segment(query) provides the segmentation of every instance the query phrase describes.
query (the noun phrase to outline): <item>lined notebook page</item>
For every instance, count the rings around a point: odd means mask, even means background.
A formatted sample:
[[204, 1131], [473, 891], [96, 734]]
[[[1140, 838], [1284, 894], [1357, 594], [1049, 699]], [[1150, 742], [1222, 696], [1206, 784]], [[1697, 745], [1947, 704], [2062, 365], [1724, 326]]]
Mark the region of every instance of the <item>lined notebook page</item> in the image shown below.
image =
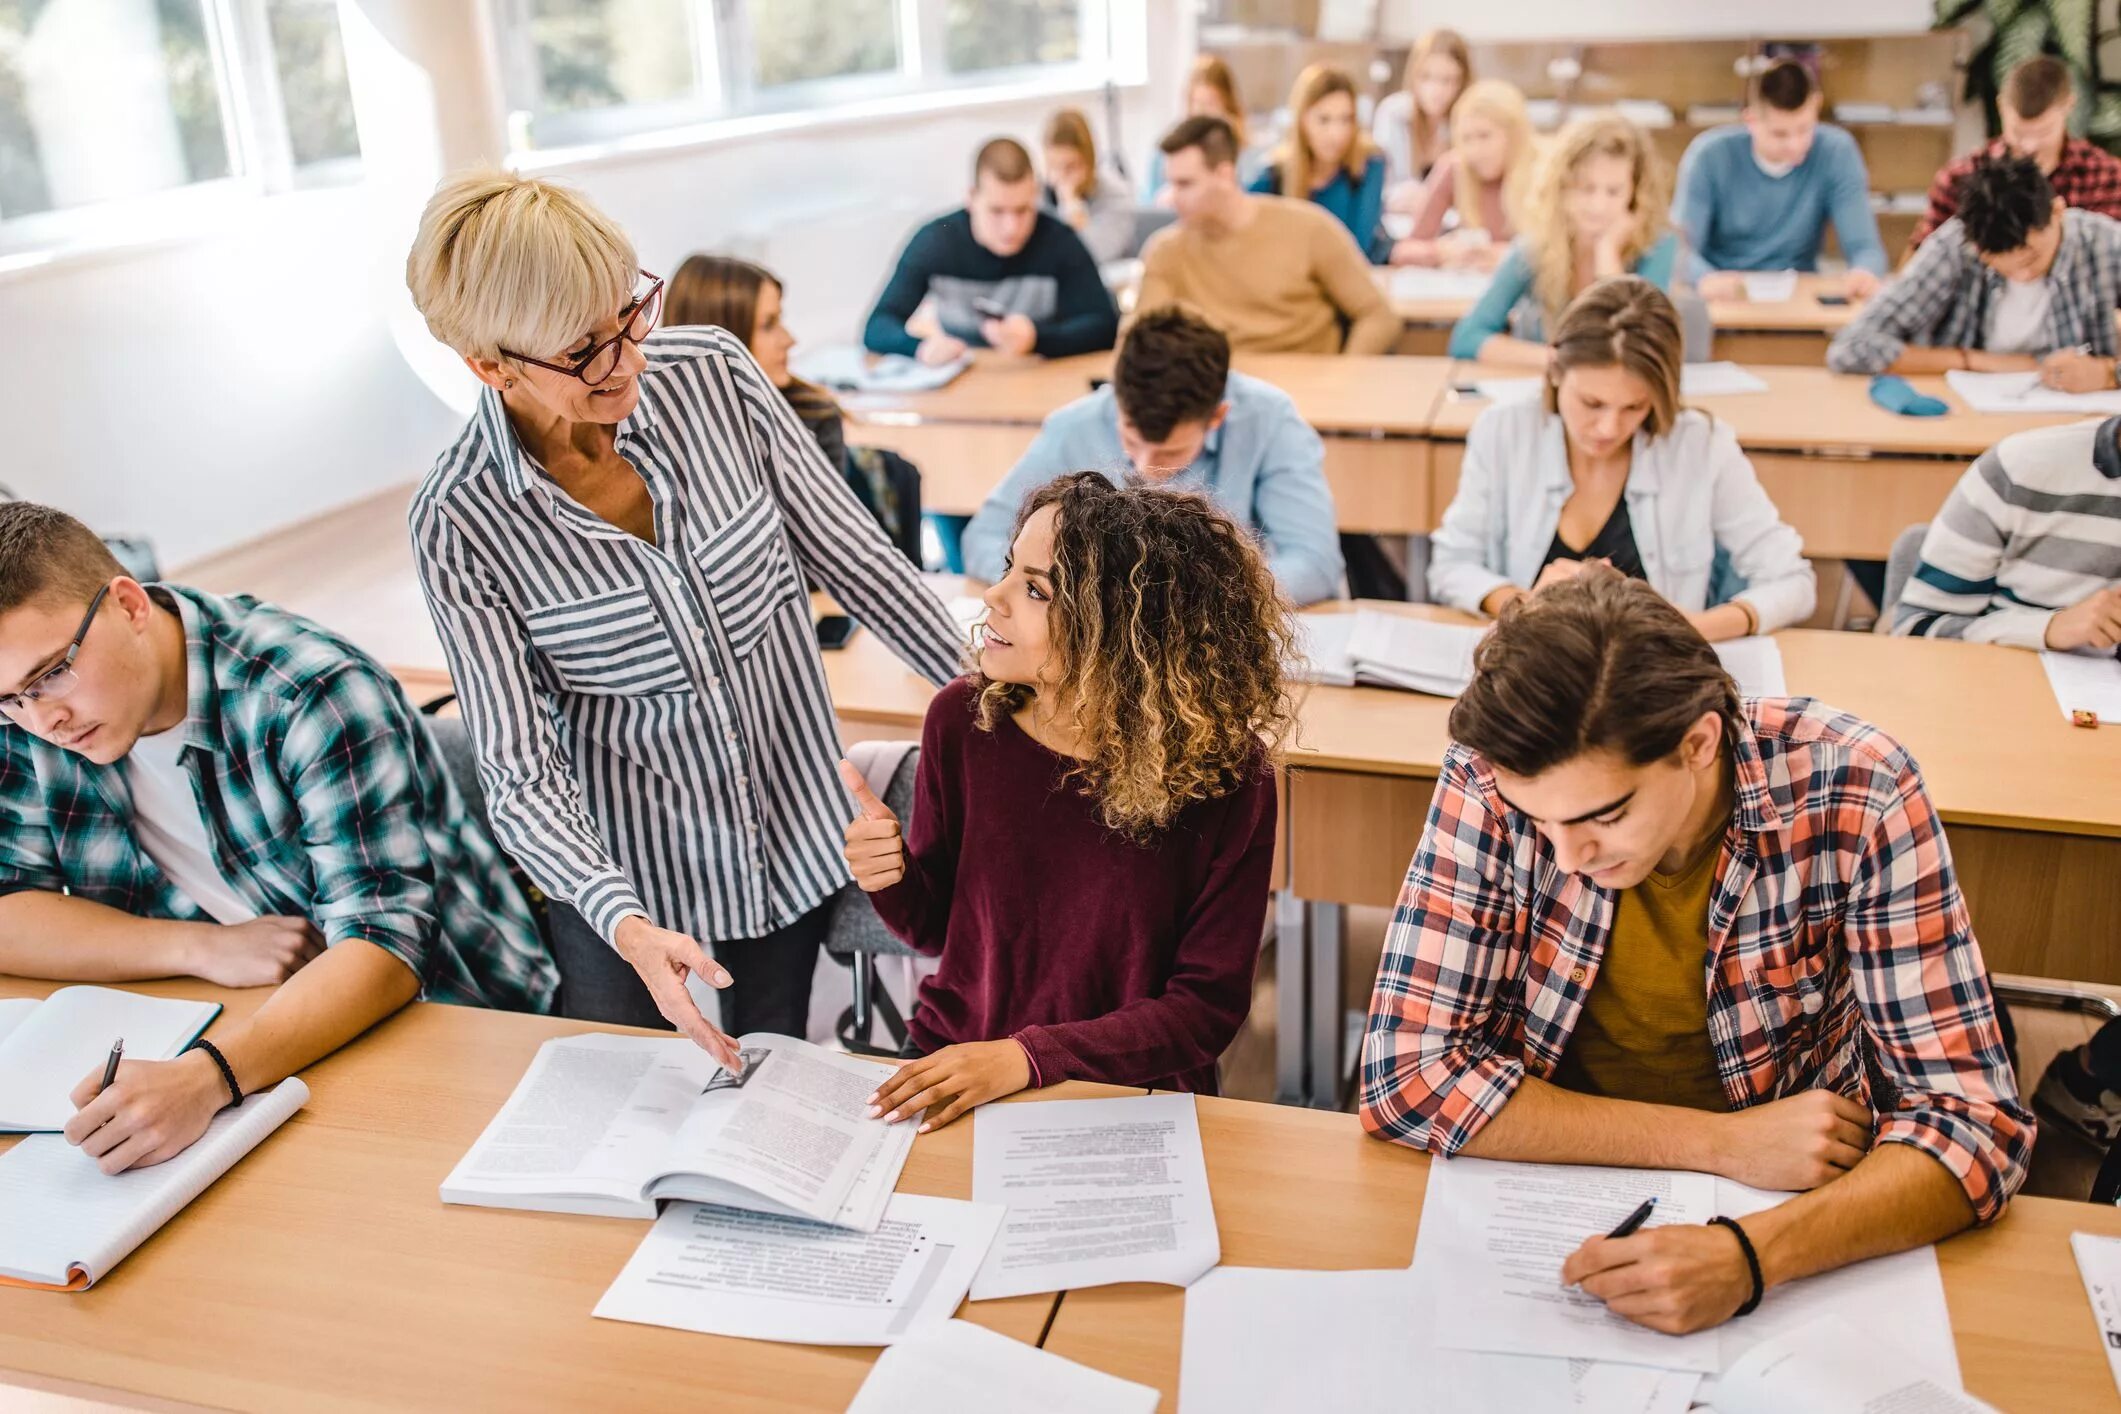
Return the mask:
[[219, 1013], [219, 1004], [167, 999], [102, 987], [72, 986], [54, 991], [0, 1041], [0, 1130], [57, 1131], [72, 1115], [71, 1091], [90, 1071], [100, 1071], [116, 1038], [124, 1037], [126, 1058], [161, 1061], [178, 1055]]
[[9, 1035], [43, 1004], [37, 998], [0, 1000], [0, 1043], [4, 1043]]
[[275, 1087], [217, 1115], [200, 1141], [169, 1162], [112, 1176], [102, 1174], [92, 1159], [57, 1135], [32, 1135], [0, 1157], [0, 1277], [64, 1286], [78, 1266], [93, 1284], [280, 1126], [307, 1101], [309, 1092], [300, 1077], [290, 1077]]

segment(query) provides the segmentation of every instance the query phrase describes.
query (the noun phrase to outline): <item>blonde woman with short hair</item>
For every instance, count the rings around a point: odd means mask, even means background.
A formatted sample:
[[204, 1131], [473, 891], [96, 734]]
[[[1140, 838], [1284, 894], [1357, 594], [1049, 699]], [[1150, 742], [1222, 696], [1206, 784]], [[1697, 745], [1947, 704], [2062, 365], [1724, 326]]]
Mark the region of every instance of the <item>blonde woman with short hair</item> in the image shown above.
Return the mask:
[[1539, 368], [1551, 357], [1547, 337], [1564, 306], [1595, 281], [1623, 274], [1638, 275], [1663, 290], [1671, 288], [1680, 241], [1669, 225], [1670, 174], [1641, 129], [1616, 113], [1579, 118], [1564, 130], [1544, 160], [1517, 237], [1482, 298], [1454, 327], [1449, 347], [1451, 357]]
[[1667, 295], [1639, 276], [1602, 280], [1576, 298], [1559, 320], [1541, 399], [1502, 403], [1483, 412], [1469, 433], [1458, 489], [1433, 538], [1428, 587], [1437, 602], [1493, 615], [1518, 598], [1599, 562], [1649, 583], [1712, 641], [1771, 631], [1806, 620], [1815, 606], [1816, 580], [1797, 532], [1781, 520], [1729, 426], [1680, 404], [1681, 332], [1677, 313]]
[[1386, 162], [1358, 121], [1356, 87], [1346, 71], [1324, 64], [1313, 64], [1302, 70], [1289, 97], [1290, 131], [1273, 153], [1268, 168], [1250, 183], [1250, 192], [1312, 201], [1334, 215], [1350, 232], [1368, 260], [1380, 264], [1389, 261], [1392, 244], [1382, 225]]
[[[435, 337], [456, 351], [483, 385], [473, 417], [418, 490], [410, 516], [416, 564], [475, 746], [496, 836], [555, 905], [552, 932], [564, 1015], [680, 1029], [727, 1065], [738, 1064], [730, 1033], [761, 1029], [802, 1035], [827, 901], [848, 878], [837, 848], [846, 799], [834, 775], [839, 744], [803, 582], [812, 577], [934, 684], [954, 677], [962, 642], [946, 610], [877, 528], [736, 335], [714, 328], [657, 328], [664, 282], [641, 268], [626, 234], [573, 190], [541, 180], [488, 170], [446, 180], [428, 204], [407, 264], [408, 287]], [[722, 1030], [710, 1024], [685, 989], [688, 976], [722, 988]]]
[[1409, 234], [1394, 245], [1393, 264], [1493, 270], [1500, 261], [1527, 206], [1539, 159], [1538, 142], [1521, 91], [1501, 80], [1481, 80], [1469, 86], [1452, 111], [1451, 145], [1422, 185]]

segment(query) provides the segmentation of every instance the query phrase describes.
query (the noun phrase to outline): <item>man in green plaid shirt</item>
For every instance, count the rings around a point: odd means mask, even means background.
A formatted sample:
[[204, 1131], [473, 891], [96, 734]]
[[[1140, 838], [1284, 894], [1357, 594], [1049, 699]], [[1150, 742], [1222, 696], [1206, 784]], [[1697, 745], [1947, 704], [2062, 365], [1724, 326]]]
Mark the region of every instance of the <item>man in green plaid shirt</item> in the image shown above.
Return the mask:
[[173, 976], [278, 989], [251, 1017], [213, 1032], [230, 1076], [202, 1049], [170, 1061], [126, 1061], [107, 1090], [99, 1073], [82, 1078], [66, 1135], [111, 1174], [181, 1153], [233, 1097], [278, 1083], [418, 997], [548, 1013], [558, 987], [557, 970], [495, 846], [453, 785], [437, 746], [393, 679], [351, 645], [308, 621], [253, 600], [135, 582], [82, 523], [41, 505], [0, 503], [0, 972], [54, 980], [109, 983]]

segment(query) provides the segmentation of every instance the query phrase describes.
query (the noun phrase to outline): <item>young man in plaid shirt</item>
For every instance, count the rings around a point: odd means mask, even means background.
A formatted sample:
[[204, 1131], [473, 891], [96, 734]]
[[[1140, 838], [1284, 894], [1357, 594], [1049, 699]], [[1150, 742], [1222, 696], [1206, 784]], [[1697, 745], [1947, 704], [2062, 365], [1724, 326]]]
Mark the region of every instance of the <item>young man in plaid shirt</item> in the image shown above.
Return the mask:
[[1447, 1156], [1699, 1170], [1798, 1195], [1738, 1226], [1662, 1226], [1619, 1240], [1591, 1237], [1558, 1274], [1639, 1324], [1678, 1333], [1720, 1324], [1778, 1283], [1936, 1240], [1999, 1215], [2023, 1179], [2035, 1128], [2019, 1096], [1993, 998], [1936, 815], [1913, 759], [1877, 728], [1808, 699], [1741, 700], [1712, 649], [1676, 610], [1642, 583], [1591, 568], [1509, 608], [1480, 650], [1476, 677], [1451, 714], [1453, 739], [1380, 963], [1363, 1056], [1363, 1120], [1371, 1133]]
[[451, 782], [437, 748], [394, 680], [340, 638], [269, 605], [132, 580], [88, 527], [57, 511], [21, 501], [0, 506], [0, 973], [64, 981], [105, 983], [190, 975], [229, 987], [279, 986], [248, 1020], [218, 1026], [211, 1037], [230, 1073], [202, 1048], [172, 1060], [129, 1060], [100, 1092], [101, 1068], [81, 1080], [66, 1135], [110, 1173], [165, 1160], [192, 1144], [234, 1096], [274, 1085], [422, 995], [437, 1001], [550, 1011], [558, 973], [496, 849]]

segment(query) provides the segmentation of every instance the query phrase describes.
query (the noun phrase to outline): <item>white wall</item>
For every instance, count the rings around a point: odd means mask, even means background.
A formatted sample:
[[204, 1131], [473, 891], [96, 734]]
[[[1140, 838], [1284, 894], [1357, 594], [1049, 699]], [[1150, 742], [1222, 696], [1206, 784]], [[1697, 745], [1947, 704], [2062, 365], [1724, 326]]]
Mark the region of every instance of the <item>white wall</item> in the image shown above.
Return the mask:
[[[150, 533], [168, 566], [196, 559], [419, 476], [462, 423], [443, 357], [413, 370], [423, 342], [402, 290], [402, 255], [421, 193], [500, 125], [492, 109], [491, 62], [473, 25], [438, 26], [415, 0], [343, 0], [370, 182], [360, 187], [258, 201], [225, 229], [128, 252], [104, 254], [0, 276], [0, 481], [21, 495], [63, 506], [103, 530]], [[573, 165], [555, 175], [579, 185], [629, 227], [647, 267], [665, 271], [693, 249], [736, 249], [773, 266], [788, 284], [790, 321], [809, 340], [851, 339], [912, 222], [959, 199], [974, 146], [998, 132], [1031, 139], [1052, 102], [1028, 101], [713, 143], [685, 150]], [[1137, 163], [1181, 104], [1177, 89], [1194, 44], [1190, 6], [1149, 0], [1148, 85], [1124, 93], [1123, 129]]]

